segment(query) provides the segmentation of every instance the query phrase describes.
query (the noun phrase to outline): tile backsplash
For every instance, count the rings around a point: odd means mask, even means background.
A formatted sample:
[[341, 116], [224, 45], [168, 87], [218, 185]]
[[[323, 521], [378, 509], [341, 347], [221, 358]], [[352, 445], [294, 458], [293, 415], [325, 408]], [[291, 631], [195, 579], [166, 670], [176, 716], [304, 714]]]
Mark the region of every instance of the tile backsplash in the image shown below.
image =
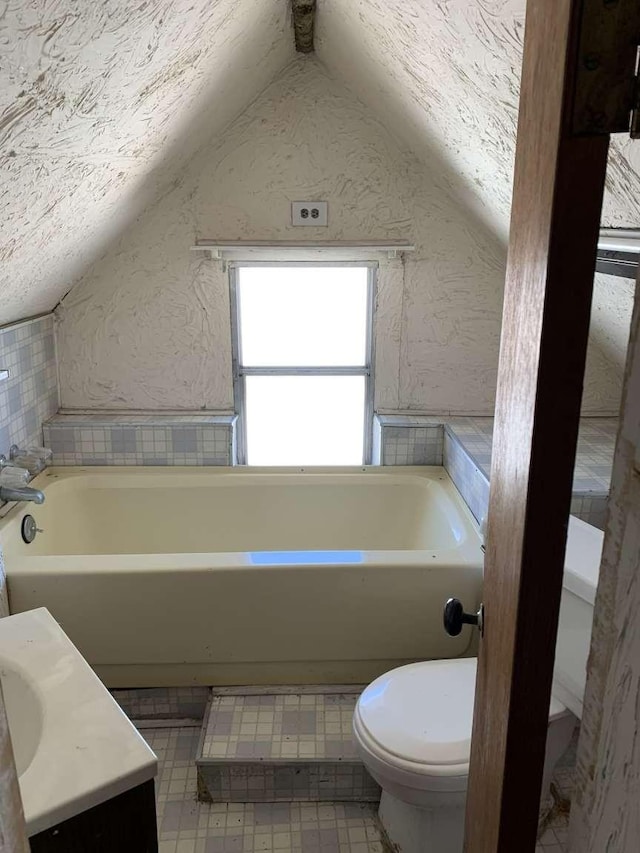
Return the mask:
[[[59, 401], [53, 315], [48, 315], [0, 329], [0, 370], [8, 372], [8, 377], [0, 381], [0, 453], [8, 456], [12, 443], [24, 447], [42, 445], [42, 422], [58, 411]], [[2, 555], [0, 551], [0, 616], [9, 615]]]
[[[617, 418], [582, 418], [580, 422], [573, 487], [574, 493], [608, 493], [609, 489], [618, 423]], [[457, 437], [478, 466], [487, 477], [490, 475], [493, 431], [493, 418], [469, 418], [453, 418], [447, 422], [447, 430]]]
[[102, 465], [183, 466], [209, 465], [216, 466], [232, 466], [234, 459], [234, 435], [235, 415], [222, 416], [192, 415], [177, 416], [169, 415], [79, 415], [61, 414], [53, 417], [44, 424], [44, 443], [53, 450], [54, 465], [98, 466]]
[[0, 330], [0, 370], [9, 370], [9, 378], [0, 382], [0, 452], [8, 456], [10, 445], [15, 444], [22, 446], [42, 444], [42, 422], [57, 412], [59, 403], [53, 315], [43, 317], [17, 324]]
[[418, 417], [377, 415], [374, 431], [374, 463], [385, 465], [441, 465], [443, 454], [443, 423], [436, 420], [431, 421]]
[[[617, 418], [582, 418], [580, 422], [570, 512], [593, 526], [604, 530], [618, 423]], [[456, 454], [453, 444], [457, 441], [468, 456], [468, 461], [463, 467], [466, 475], [462, 481], [464, 488], [473, 488], [469, 498], [477, 509], [471, 508], [474, 513], [484, 511], [478, 500], [484, 500], [480, 477], [484, 476], [487, 482], [490, 476], [493, 428], [493, 418], [455, 418], [446, 423], [445, 432], [452, 440], [449, 446], [449, 457], [454, 458]], [[465, 498], [466, 494], [452, 475], [454, 481]], [[445, 468], [450, 464], [445, 453]]]
[[[377, 415], [374, 431], [374, 462], [385, 465], [444, 465], [478, 522], [487, 514], [493, 431], [493, 417], [455, 417], [439, 422], [431, 416]], [[574, 477], [571, 513], [600, 529], [604, 529], [618, 421], [614, 418], [581, 418]]]

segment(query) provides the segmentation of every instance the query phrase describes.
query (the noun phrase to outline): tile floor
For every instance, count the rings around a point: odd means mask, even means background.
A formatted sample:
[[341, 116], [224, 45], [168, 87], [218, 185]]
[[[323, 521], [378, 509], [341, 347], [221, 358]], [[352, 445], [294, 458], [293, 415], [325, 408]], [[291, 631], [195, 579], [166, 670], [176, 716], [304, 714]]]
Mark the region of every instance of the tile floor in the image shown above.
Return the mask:
[[576, 730], [571, 744], [558, 763], [553, 780], [553, 784], [557, 793], [563, 802], [564, 808], [556, 807], [553, 811], [551, 818], [536, 847], [536, 853], [566, 853], [568, 841], [569, 819], [569, 812], [568, 807], [574, 793], [576, 756], [579, 730]]
[[[207, 804], [196, 801], [196, 778], [195, 757], [200, 732], [198, 728], [145, 729], [142, 733], [158, 756], [159, 771], [156, 783], [159, 838], [159, 853], [272, 853], [388, 853], [377, 823], [376, 808], [373, 804], [341, 803], [253, 803]], [[554, 816], [536, 847], [536, 853], [565, 853], [568, 830], [568, 814], [561, 813]], [[557, 770], [554, 781], [562, 797], [570, 797], [573, 790], [573, 773], [570, 755]]]
[[352, 719], [359, 692], [316, 693], [308, 691], [265, 694], [213, 694], [206, 718], [202, 746], [198, 759], [200, 791], [208, 793], [214, 802], [284, 802], [290, 801], [377, 802], [380, 796], [379, 787], [369, 775], [358, 756], [352, 734]]
[[144, 729], [142, 733], [159, 758], [159, 771], [156, 783], [159, 838], [159, 853], [256, 853], [262, 851], [276, 853], [382, 853], [386, 851], [377, 822], [375, 805], [369, 804], [347, 803], [241, 803], [207, 804], [196, 801], [196, 779], [195, 756], [200, 733], [198, 729], [177, 727], [164, 729]]
[[352, 719], [358, 693], [350, 694], [226, 695], [213, 697], [202, 750], [203, 758], [218, 759], [306, 759], [357, 758], [352, 732]]
[[[196, 798], [197, 782], [195, 759], [201, 731], [200, 727], [180, 725], [177, 721], [167, 728], [146, 728], [141, 720], [136, 720], [159, 761], [156, 789], [160, 853], [337, 853], [389, 853], [377, 821], [377, 807], [370, 803], [318, 803], [314, 802], [280, 803], [199, 803]], [[545, 830], [536, 846], [536, 853], [566, 853], [569, 818], [567, 805], [573, 795], [578, 731], [559, 764], [554, 777], [555, 788], [565, 807], [555, 808]], [[188, 712], [204, 713], [202, 689], [196, 688], [172, 697], [164, 694], [171, 691], [133, 691], [125, 697], [132, 709], [155, 718], [168, 710], [183, 720]], [[343, 720], [346, 698], [322, 697], [313, 695], [313, 709], [309, 698], [288, 708], [301, 713], [315, 712], [321, 716], [339, 709], [338, 719], [330, 721], [338, 729], [325, 732], [333, 737], [347, 734]], [[260, 713], [260, 709], [270, 709], [273, 726], [276, 718], [275, 704], [260, 702], [246, 696], [241, 703], [236, 695], [235, 707], [242, 713]], [[260, 724], [252, 719], [244, 723], [252, 726]], [[294, 722], [303, 729], [302, 718]], [[282, 701], [282, 714], [287, 706]]]

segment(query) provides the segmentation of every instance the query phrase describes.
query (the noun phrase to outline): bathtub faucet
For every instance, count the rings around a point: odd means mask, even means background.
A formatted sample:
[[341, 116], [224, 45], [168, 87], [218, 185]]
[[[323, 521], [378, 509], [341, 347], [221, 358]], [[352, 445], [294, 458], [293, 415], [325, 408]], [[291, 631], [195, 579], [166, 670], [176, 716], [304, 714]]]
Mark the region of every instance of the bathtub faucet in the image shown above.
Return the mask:
[[29, 487], [18, 487], [0, 486], [0, 502], [26, 501], [30, 501], [39, 505], [45, 502], [45, 496], [41, 490], [36, 489]]

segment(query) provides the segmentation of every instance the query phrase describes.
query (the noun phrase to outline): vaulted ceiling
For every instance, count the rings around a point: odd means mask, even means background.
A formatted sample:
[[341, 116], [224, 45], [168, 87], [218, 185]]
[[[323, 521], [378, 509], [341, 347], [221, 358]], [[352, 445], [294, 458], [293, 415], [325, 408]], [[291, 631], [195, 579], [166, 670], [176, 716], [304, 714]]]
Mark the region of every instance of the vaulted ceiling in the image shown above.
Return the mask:
[[[1, 0], [0, 7], [0, 195], [3, 215], [0, 230], [0, 324], [50, 309], [132, 219], [169, 187], [191, 155], [237, 116], [295, 56], [288, 0], [124, 0], [88, 3], [81, 0]], [[437, 158], [450, 191], [506, 243], [526, 0], [317, 0], [316, 56], [346, 82], [424, 162]], [[602, 221], [609, 226], [640, 224], [640, 143], [615, 139]], [[606, 300], [601, 307], [610, 324], [625, 323], [625, 309], [611, 311]]]
[[52, 309], [64, 293], [121, 229], [164, 190], [195, 150], [237, 116], [295, 55], [286, 0], [99, 0], [1, 0], [0, 5], [0, 192], [3, 207], [0, 240], [0, 323]]
[[[524, 30], [525, 0], [418, 0], [412, 3], [394, 0], [322, 0], [317, 24], [319, 57], [344, 77], [358, 96], [385, 117], [417, 155], [427, 158], [436, 151], [457, 177], [458, 193], [467, 205], [474, 206], [488, 225], [507, 240]], [[609, 226], [640, 225], [640, 143], [618, 137], [614, 138], [602, 223]]]

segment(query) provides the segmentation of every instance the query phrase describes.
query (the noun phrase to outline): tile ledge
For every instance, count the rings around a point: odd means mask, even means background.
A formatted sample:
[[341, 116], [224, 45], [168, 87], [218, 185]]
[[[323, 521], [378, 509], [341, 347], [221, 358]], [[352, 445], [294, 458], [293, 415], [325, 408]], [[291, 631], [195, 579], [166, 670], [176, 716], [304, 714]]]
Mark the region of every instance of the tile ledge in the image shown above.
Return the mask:
[[83, 426], [88, 424], [96, 426], [139, 426], [160, 425], [164, 426], [192, 424], [197, 425], [207, 424], [232, 426], [237, 420], [237, 414], [219, 414], [205, 413], [199, 414], [193, 413], [181, 415], [175, 414], [168, 414], [128, 415], [124, 413], [105, 414], [101, 413], [93, 415], [89, 414], [58, 413], [45, 421], [44, 426]]

